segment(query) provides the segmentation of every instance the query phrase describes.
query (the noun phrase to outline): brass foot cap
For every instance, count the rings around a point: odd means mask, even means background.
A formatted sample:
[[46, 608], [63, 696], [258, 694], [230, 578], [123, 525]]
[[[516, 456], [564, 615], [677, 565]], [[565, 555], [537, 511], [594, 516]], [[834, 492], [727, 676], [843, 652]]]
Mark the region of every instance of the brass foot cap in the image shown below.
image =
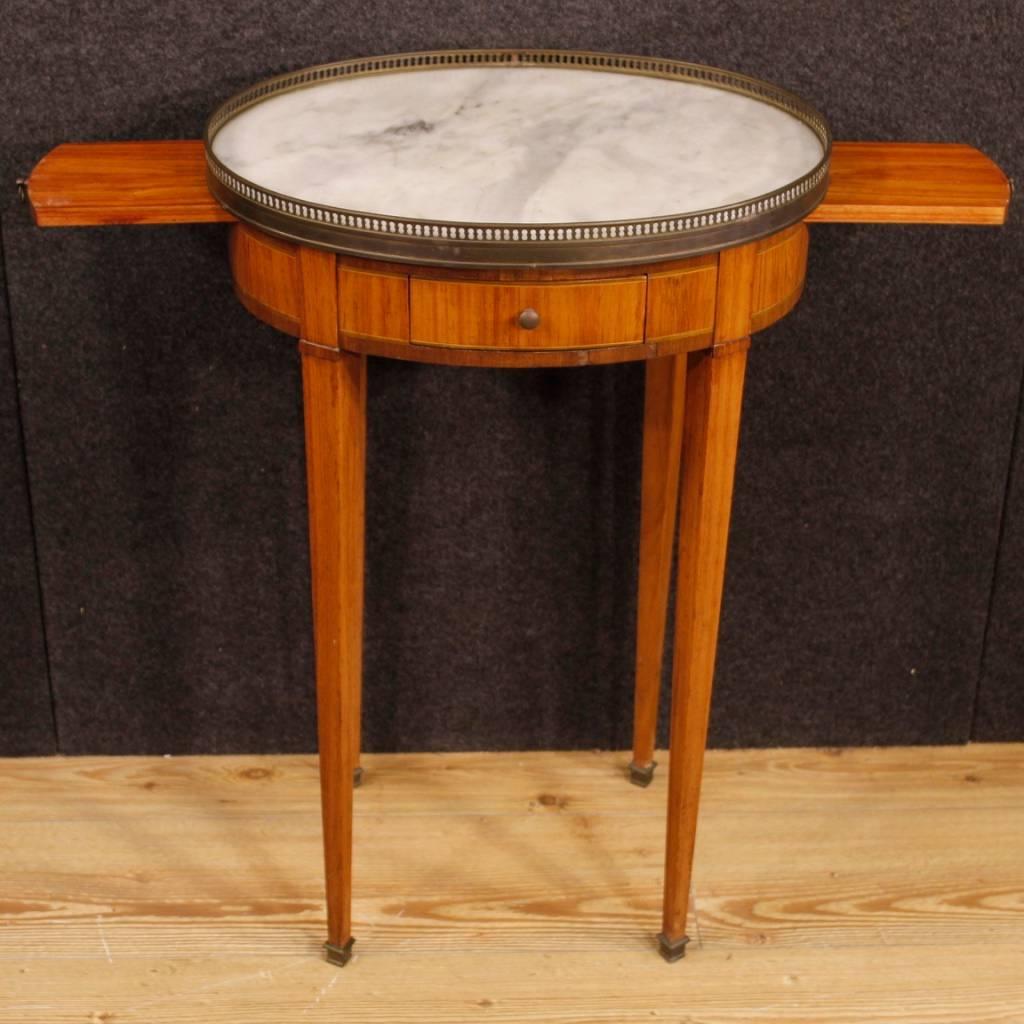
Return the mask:
[[657, 762], [652, 761], [645, 765], [639, 765], [635, 762], [631, 762], [629, 766], [629, 779], [632, 784], [642, 787], [647, 787], [652, 781]]
[[362, 766], [358, 766], [354, 769], [353, 778], [353, 785], [357, 787], [361, 786], [363, 779], [363, 770]]
[[669, 963], [675, 962], [681, 959], [685, 956], [685, 949], [689, 940], [688, 936], [683, 936], [675, 940], [669, 940], [663, 933], [658, 936], [659, 953]]
[[324, 944], [325, 954], [325, 958], [328, 963], [341, 967], [345, 966], [352, 957], [352, 949], [355, 939], [351, 938], [342, 946], [334, 945], [328, 942]]

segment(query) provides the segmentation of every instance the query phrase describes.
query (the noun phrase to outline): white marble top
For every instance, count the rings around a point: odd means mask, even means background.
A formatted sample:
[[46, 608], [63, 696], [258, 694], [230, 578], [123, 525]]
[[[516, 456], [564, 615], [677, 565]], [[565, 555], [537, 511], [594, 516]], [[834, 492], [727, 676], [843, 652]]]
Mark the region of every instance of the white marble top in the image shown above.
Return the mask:
[[524, 224], [638, 219], [684, 213], [745, 201], [786, 185], [812, 169], [824, 154], [817, 136], [793, 115], [755, 99], [700, 84], [606, 72], [523, 66], [437, 69], [337, 79], [268, 98], [226, 123], [213, 140], [213, 153], [231, 170], [256, 184], [300, 200], [369, 213], [435, 220]]

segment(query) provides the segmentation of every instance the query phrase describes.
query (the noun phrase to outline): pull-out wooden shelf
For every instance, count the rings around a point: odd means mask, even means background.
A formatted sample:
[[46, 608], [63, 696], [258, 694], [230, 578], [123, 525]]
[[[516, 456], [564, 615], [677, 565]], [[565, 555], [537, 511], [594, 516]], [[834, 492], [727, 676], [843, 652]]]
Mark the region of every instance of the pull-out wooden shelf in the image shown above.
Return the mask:
[[[79, 226], [113, 224], [152, 224], [229, 222], [235, 219], [208, 193], [203, 145], [200, 139], [150, 142], [64, 143], [47, 154], [32, 171], [26, 186], [38, 226]], [[864, 223], [1000, 224], [1005, 221], [1011, 186], [998, 166], [978, 150], [967, 145], [944, 143], [837, 142], [833, 146], [829, 190], [823, 202], [806, 219], [819, 223], [859, 222]]]

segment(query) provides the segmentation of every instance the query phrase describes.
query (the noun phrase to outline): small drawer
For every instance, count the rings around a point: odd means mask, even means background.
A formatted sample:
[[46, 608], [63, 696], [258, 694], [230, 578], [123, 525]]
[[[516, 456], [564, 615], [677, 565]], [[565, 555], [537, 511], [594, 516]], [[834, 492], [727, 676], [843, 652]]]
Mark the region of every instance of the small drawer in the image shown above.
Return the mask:
[[449, 280], [415, 277], [411, 278], [410, 305], [411, 341], [423, 345], [496, 349], [531, 350], [580, 349], [641, 343], [643, 339], [646, 281], [644, 275], [596, 281], [537, 283]]

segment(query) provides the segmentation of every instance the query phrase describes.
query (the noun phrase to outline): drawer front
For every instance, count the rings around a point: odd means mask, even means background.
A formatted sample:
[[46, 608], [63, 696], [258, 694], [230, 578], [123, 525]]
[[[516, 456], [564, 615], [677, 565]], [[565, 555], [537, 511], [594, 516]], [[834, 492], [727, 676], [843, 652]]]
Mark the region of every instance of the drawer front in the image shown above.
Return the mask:
[[643, 342], [646, 277], [637, 276], [608, 280], [560, 283], [473, 282], [412, 277], [410, 296], [412, 342], [432, 346], [525, 350], [580, 349], [632, 344]]

